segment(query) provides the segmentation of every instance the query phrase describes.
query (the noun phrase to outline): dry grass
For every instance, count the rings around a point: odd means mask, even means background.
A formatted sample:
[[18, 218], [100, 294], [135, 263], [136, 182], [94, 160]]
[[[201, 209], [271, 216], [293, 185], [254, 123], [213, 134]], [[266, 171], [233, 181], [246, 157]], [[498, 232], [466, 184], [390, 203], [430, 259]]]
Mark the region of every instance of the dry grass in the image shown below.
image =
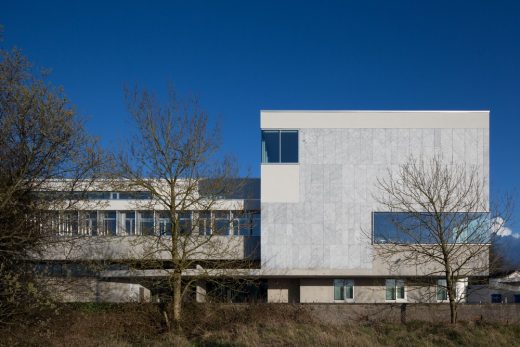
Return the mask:
[[360, 322], [348, 321], [333, 325], [314, 318], [310, 311], [301, 306], [273, 305], [233, 305], [189, 306], [185, 312], [186, 319], [183, 325], [184, 336], [179, 336], [169, 333], [164, 325], [159, 309], [153, 305], [105, 305], [79, 304], [62, 307], [60, 313], [47, 320], [39, 320], [29, 326], [16, 326], [0, 330], [0, 345], [16, 346], [184, 346], [347, 346], [466, 346], [513, 346], [520, 345], [520, 324], [493, 324], [461, 323], [456, 326], [450, 326], [446, 324], [421, 322], [410, 322], [404, 325], [399, 323], [367, 321]]

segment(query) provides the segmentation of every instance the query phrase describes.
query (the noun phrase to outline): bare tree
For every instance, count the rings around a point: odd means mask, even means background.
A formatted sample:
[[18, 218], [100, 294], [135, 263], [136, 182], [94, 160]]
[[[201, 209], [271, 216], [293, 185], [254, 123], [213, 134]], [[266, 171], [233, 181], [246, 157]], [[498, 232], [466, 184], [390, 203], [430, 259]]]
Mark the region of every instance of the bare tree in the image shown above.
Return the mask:
[[[27, 312], [39, 303], [48, 301], [48, 297], [39, 295], [38, 282], [34, 280], [33, 266], [32, 262], [45, 247], [57, 241], [56, 230], [52, 230], [46, 220], [50, 210], [56, 209], [65, 210], [71, 207], [72, 203], [69, 192], [77, 190], [78, 183], [85, 188], [87, 182], [93, 178], [95, 169], [100, 162], [95, 142], [86, 133], [74, 110], [59, 88], [55, 88], [33, 74], [28, 60], [17, 50], [8, 51], [0, 50], [0, 323], [10, 322], [14, 317], [28, 316]], [[55, 180], [63, 180], [60, 190], [53, 189]]]
[[[194, 283], [201, 280], [230, 275], [229, 269], [234, 269], [234, 275], [238, 275], [240, 267], [247, 266], [247, 260], [242, 256], [238, 238], [227, 236], [230, 224], [229, 210], [241, 210], [243, 206], [230, 205], [221, 199], [242, 188], [242, 181], [236, 178], [238, 170], [232, 158], [219, 156], [219, 135], [218, 128], [210, 126], [207, 114], [201, 110], [196, 100], [179, 100], [170, 88], [167, 103], [161, 104], [153, 94], [135, 89], [126, 93], [129, 109], [139, 132], [130, 139], [131, 145], [128, 151], [118, 156], [118, 177], [123, 179], [123, 189], [135, 189], [150, 192], [154, 200], [147, 206], [139, 205], [139, 209], [154, 209], [162, 220], [160, 228], [146, 232], [141, 229], [141, 234], [148, 234], [135, 239], [139, 243], [141, 267], [160, 269], [167, 280], [173, 303], [172, 315], [176, 330], [180, 328], [183, 299]], [[215, 210], [219, 210], [221, 223], [215, 220]]]
[[450, 322], [455, 323], [457, 319], [457, 306], [463, 295], [456, 292], [457, 282], [473, 276], [486, 276], [490, 271], [489, 248], [497, 232], [503, 225], [509, 214], [509, 203], [498, 206], [490, 206], [486, 182], [476, 167], [463, 164], [445, 164], [439, 156], [428, 159], [417, 159], [411, 158], [396, 171], [389, 171], [387, 177], [379, 178], [377, 183], [378, 192], [374, 198], [385, 211], [392, 212], [387, 214], [388, 231], [393, 230], [385, 235], [374, 235], [375, 246], [375, 254], [394, 266], [414, 266], [422, 269], [422, 276], [444, 279], [444, 285], [450, 306]]

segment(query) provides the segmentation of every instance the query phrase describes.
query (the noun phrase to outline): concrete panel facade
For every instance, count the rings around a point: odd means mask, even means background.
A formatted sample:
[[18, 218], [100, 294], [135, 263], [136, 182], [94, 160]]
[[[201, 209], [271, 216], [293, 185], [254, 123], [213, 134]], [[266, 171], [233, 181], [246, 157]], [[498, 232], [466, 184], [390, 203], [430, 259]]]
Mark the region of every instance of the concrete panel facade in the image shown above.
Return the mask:
[[[395, 170], [412, 156], [419, 157], [441, 155], [445, 161], [477, 166], [487, 191], [489, 164], [489, 112], [328, 112], [276, 112], [266, 111], [261, 114], [262, 129], [274, 129], [279, 128], [299, 130], [299, 162], [296, 166], [299, 178], [299, 196], [296, 202], [291, 197], [284, 201], [271, 202], [261, 197], [262, 223], [261, 251], [262, 269], [268, 274], [270, 270], [280, 272], [308, 271], [315, 274], [332, 272], [345, 275], [355, 273], [371, 276], [393, 275], [390, 270], [384, 270], [380, 264], [374, 263], [374, 254], [371, 239], [373, 212], [382, 210], [374, 200], [376, 178], [385, 176], [388, 170]], [[261, 176], [262, 192], [269, 190], [268, 183]], [[262, 164], [262, 176], [268, 167], [276, 165]], [[414, 268], [416, 274], [422, 272]]]

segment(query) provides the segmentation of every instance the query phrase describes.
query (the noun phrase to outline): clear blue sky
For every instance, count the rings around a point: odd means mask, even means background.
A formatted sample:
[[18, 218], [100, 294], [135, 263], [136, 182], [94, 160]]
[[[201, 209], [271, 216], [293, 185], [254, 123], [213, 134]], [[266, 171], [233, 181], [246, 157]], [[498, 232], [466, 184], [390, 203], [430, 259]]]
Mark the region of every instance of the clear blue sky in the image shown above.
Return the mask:
[[261, 1], [180, 1], [176, 2], [94, 1], [2, 1], [0, 8], [0, 23], [4, 25], [4, 47], [19, 46], [37, 66], [53, 68], [52, 82], [63, 86], [80, 113], [90, 117], [89, 130], [108, 144], [124, 141], [128, 125], [121, 86], [136, 82], [151, 89], [164, 90], [168, 81], [172, 81], [181, 93], [192, 93], [199, 96], [203, 106], [211, 115], [220, 117], [225, 139], [224, 150], [236, 154], [244, 170], [250, 167], [253, 177], [259, 174], [259, 109], [491, 109], [491, 182], [493, 191], [506, 191], [518, 187], [520, 172], [520, 1]]

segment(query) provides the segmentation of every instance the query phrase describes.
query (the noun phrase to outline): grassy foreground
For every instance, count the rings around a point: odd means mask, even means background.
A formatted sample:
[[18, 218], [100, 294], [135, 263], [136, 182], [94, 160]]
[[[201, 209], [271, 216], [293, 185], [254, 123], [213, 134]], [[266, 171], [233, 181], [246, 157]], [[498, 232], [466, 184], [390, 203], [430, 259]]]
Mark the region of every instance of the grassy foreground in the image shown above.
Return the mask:
[[186, 319], [183, 325], [183, 336], [168, 333], [158, 307], [151, 305], [112, 305], [78, 304], [61, 307], [58, 314], [39, 319], [30, 326], [15, 325], [0, 330], [0, 344], [11, 346], [194, 346], [216, 345], [235, 346], [380, 346], [520, 346], [520, 324], [460, 323], [455, 326], [414, 321], [404, 324], [385, 322], [345, 322], [332, 325], [321, 322], [310, 315], [304, 308], [279, 305], [259, 305], [243, 306], [221, 305], [188, 307], [185, 312]]

